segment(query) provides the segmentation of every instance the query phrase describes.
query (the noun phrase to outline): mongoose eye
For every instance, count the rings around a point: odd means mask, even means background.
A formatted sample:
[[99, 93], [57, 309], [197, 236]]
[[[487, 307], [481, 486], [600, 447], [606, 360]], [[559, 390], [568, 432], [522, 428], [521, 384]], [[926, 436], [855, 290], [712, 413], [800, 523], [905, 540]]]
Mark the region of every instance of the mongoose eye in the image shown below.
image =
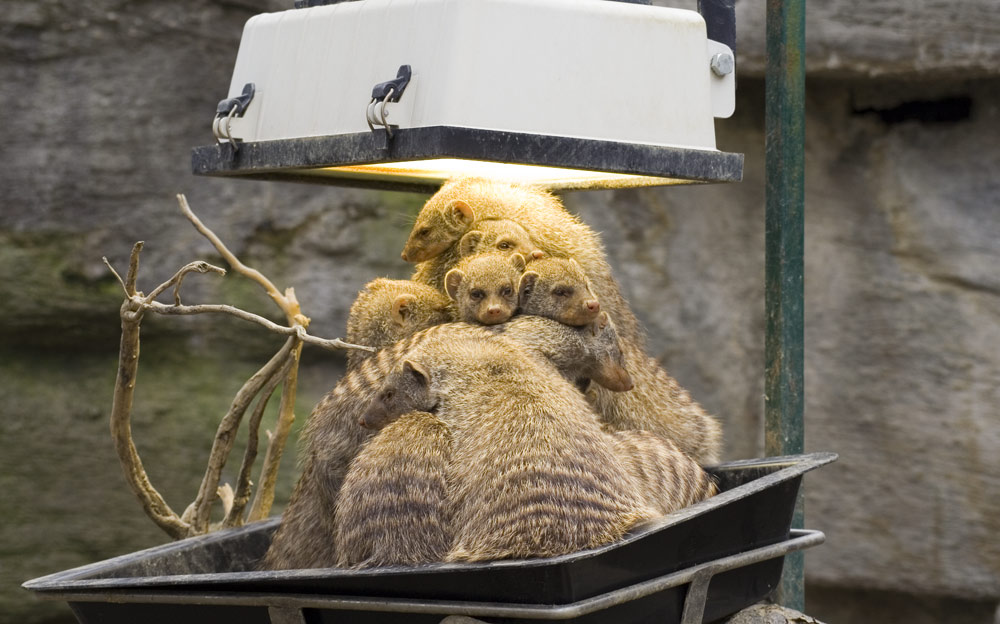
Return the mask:
[[485, 296], [485, 292], [480, 289], [472, 289], [469, 294], [470, 298], [474, 300], [482, 300]]
[[553, 295], [560, 297], [564, 297], [572, 295], [574, 291], [572, 287], [559, 286], [553, 289]]
[[422, 237], [426, 237], [430, 234], [431, 230], [429, 227], [425, 227], [418, 231], [418, 236]]
[[506, 297], [510, 297], [513, 293], [513, 289], [509, 286], [505, 286], [503, 287], [502, 287], [500, 292], [501, 296]]
[[388, 390], [383, 393], [382, 399], [383, 397], [383, 400], [388, 401], [392, 399], [394, 395], [394, 393], [392, 390]]
[[513, 248], [513, 246], [510, 242], [506, 241], [502, 241], [497, 244], [497, 248], [500, 250], [509, 250]]

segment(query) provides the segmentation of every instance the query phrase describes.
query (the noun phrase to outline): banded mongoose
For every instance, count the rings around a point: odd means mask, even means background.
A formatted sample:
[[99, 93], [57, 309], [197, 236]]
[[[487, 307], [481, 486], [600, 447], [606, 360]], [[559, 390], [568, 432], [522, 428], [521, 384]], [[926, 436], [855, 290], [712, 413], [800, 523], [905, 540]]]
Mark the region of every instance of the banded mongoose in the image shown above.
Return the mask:
[[[507, 322], [485, 328], [504, 339], [511, 341], [526, 353], [512, 347], [512, 356], [535, 355], [542, 363], [554, 367], [557, 372], [579, 389], [585, 390], [591, 381], [614, 391], [626, 391], [632, 388], [631, 378], [626, 371], [615, 328], [603, 312], [593, 324], [582, 327], [572, 327], [547, 318], [527, 315], [516, 316]], [[386, 374], [383, 385], [390, 389], [387, 397], [378, 392], [369, 403], [368, 413], [359, 419], [359, 424], [369, 429], [379, 429], [387, 424], [386, 414], [398, 414], [417, 409], [431, 409], [435, 407], [412, 402], [409, 398], [418, 394], [413, 387], [401, 393], [395, 390], [395, 386], [411, 383], [416, 379], [429, 377], [426, 372], [414, 373], [412, 362], [406, 361], [404, 352], [402, 364], [393, 371]], [[464, 332], [469, 325], [456, 323], [434, 330], [439, 333], [447, 333], [452, 326], [456, 329], [449, 334], [456, 340], [481, 337], [481, 334]], [[410, 344], [417, 347], [421, 339], [418, 335]]]
[[350, 463], [374, 433], [358, 426], [358, 420], [378, 391], [382, 378], [398, 364], [401, 356], [418, 343], [424, 341], [450, 341], [461, 335], [477, 335], [484, 339], [495, 339], [495, 335], [481, 327], [460, 323], [449, 323], [428, 328], [379, 351], [374, 356], [364, 360], [354, 370], [349, 370], [333, 389], [314, 407], [302, 431], [300, 442], [300, 454], [303, 458], [303, 469], [270, 547], [261, 563], [261, 569], [289, 569], [333, 566], [336, 562], [332, 549], [333, 537], [332, 521], [340, 489]]
[[520, 357], [507, 341], [468, 340], [440, 344], [422, 343], [409, 351], [404, 362], [387, 379], [379, 396], [398, 397], [397, 401], [383, 403], [389, 408], [382, 419], [391, 420], [405, 404], [408, 409], [431, 410], [452, 429], [453, 448], [448, 480], [451, 485], [447, 511], [456, 535], [445, 561], [472, 561], [555, 556], [616, 541], [633, 527], [658, 515], [641, 496], [634, 478], [616, 454], [613, 437], [601, 430], [597, 417], [581, 394], [552, 368], [525, 354]]
[[362, 568], [395, 565], [414, 565], [442, 561], [450, 548], [452, 539], [447, 520], [444, 515], [448, 490], [446, 475], [451, 458], [451, 433], [443, 421], [428, 412], [409, 412], [401, 416], [369, 441], [350, 464], [336, 505], [334, 550], [338, 567]]
[[628, 372], [615, 327], [606, 313], [601, 313], [592, 323], [581, 327], [575, 327], [544, 317], [529, 315], [517, 315], [507, 322], [490, 328], [532, 352], [539, 354], [579, 388], [585, 391], [591, 381], [613, 392], [629, 391], [634, 387]]
[[[592, 388], [589, 394], [607, 429], [612, 431], [643, 429], [671, 438], [684, 451], [704, 465], [718, 462], [721, 450], [721, 430], [719, 425], [645, 350], [645, 341], [637, 320], [622, 296], [605, 257], [599, 238], [590, 228], [568, 213], [554, 196], [531, 187], [465, 177], [445, 185], [424, 206], [407, 243], [406, 260], [421, 261], [412, 278], [439, 288], [445, 274], [458, 258], [455, 244], [465, 232], [484, 219], [509, 219], [521, 225], [541, 251], [551, 257], [576, 259], [588, 277], [602, 309], [608, 312], [618, 331], [627, 366], [636, 388], [626, 393], [613, 393], [601, 387]], [[422, 245], [425, 239], [434, 241], [433, 245]]]
[[[453, 313], [450, 299], [443, 293], [424, 284], [408, 280], [393, 280], [385, 278], [377, 278], [366, 285], [356, 298], [350, 309], [345, 340], [352, 344], [358, 344], [380, 349], [430, 326], [452, 321]], [[351, 349], [347, 353], [348, 369], [353, 368], [373, 354], [364, 351]]]
[[621, 431], [612, 434], [618, 449], [618, 455], [625, 463], [647, 502], [661, 514], [667, 514], [711, 497], [718, 493], [717, 485], [711, 476], [693, 459], [677, 447], [671, 440], [647, 431]]
[[471, 256], [462, 259], [445, 277], [445, 288], [448, 295], [455, 303], [456, 317], [461, 321], [491, 325], [504, 322], [514, 315], [518, 307], [518, 284], [525, 267], [525, 258], [519, 254], [507, 255], [493, 252]]
[[521, 276], [518, 285], [518, 297], [520, 313], [546, 317], [557, 320], [568, 325], [581, 326], [590, 324], [597, 318], [601, 311], [600, 305], [581, 266], [574, 259], [554, 258], [543, 258], [532, 262]]
[[638, 323], [622, 296], [608, 264], [599, 237], [585, 224], [565, 209], [558, 198], [536, 187], [476, 178], [461, 178], [447, 183], [429, 199], [419, 214], [402, 253], [403, 260], [419, 263], [412, 279], [443, 290], [444, 276], [461, 258], [458, 242], [465, 233], [491, 220], [509, 220], [521, 226], [528, 234], [534, 246], [548, 256], [577, 259], [590, 279], [598, 299], [611, 316], [624, 340], [642, 345], [644, 340]]
[[532, 259], [534, 254], [543, 255], [536, 248], [526, 230], [515, 222], [505, 219], [489, 219], [476, 222], [476, 229], [468, 231], [459, 240], [458, 252], [460, 257], [493, 251], [510, 254], [519, 253], [528, 260]]

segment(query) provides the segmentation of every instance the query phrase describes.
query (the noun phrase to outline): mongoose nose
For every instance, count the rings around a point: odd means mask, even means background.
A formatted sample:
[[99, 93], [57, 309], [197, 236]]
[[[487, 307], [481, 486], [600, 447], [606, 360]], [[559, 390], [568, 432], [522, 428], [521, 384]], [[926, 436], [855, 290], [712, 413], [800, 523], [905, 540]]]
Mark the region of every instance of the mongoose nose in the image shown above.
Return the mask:
[[600, 305], [599, 301], [595, 300], [587, 300], [586, 305], [587, 309], [593, 312], [600, 312]]
[[407, 258], [407, 254], [405, 250], [400, 254], [402, 260], [408, 262], [409, 262], [409, 259]]
[[487, 310], [487, 314], [490, 316], [499, 316], [502, 312], [501, 306], [490, 306]]

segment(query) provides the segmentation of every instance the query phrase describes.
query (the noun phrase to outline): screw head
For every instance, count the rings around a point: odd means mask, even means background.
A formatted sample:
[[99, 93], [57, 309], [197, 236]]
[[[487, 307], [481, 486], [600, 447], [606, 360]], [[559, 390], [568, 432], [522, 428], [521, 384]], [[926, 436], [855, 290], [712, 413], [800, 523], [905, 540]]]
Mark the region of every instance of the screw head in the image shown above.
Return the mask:
[[721, 77], [729, 74], [733, 72], [735, 67], [735, 61], [731, 53], [721, 52], [712, 56], [710, 62], [710, 66], [714, 74]]

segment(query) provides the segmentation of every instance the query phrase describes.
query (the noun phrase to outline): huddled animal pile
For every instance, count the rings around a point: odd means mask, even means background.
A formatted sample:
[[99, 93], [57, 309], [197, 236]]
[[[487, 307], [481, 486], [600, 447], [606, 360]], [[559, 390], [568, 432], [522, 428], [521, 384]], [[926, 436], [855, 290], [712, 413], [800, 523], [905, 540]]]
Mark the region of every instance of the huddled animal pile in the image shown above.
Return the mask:
[[418, 264], [412, 280], [374, 279], [359, 295], [350, 311], [346, 340], [380, 349], [376, 353], [350, 352], [346, 376], [316, 405], [303, 431], [303, 472], [261, 567], [268, 569], [361, 567], [554, 556], [613, 542], [640, 524], [712, 496], [717, 487], [701, 466], [719, 461], [721, 427], [647, 353], [639, 324], [621, 295], [596, 234], [568, 212], [554, 196], [530, 187], [465, 178], [447, 184], [424, 205], [401, 256]]

